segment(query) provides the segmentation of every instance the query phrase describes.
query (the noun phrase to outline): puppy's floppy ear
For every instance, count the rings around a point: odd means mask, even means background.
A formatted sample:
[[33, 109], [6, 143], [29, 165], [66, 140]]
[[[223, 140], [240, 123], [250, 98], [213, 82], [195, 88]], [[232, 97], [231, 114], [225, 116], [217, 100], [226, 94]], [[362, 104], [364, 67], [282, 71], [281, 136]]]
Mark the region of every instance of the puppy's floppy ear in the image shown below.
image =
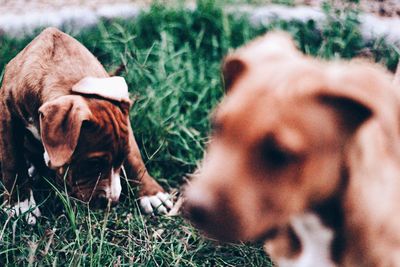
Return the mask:
[[246, 68], [245, 63], [239, 58], [232, 56], [228, 56], [225, 60], [222, 67], [223, 80], [224, 84], [225, 91], [228, 92], [239, 77], [241, 75], [245, 72]]
[[76, 95], [70, 95], [66, 96], [63, 96], [44, 104], [39, 108], [41, 137], [44, 147], [49, 156], [51, 167], [60, 167], [66, 164], [70, 160], [78, 142], [82, 124], [85, 121], [90, 120], [92, 114], [87, 104], [84, 100], [82, 96]]
[[342, 96], [330, 94], [326, 93], [326, 94], [320, 93], [322, 94], [317, 95], [317, 98], [321, 103], [330, 107], [336, 112], [338, 116], [339, 122], [344, 129], [348, 134], [352, 134], [367, 120], [373, 115], [372, 107], [369, 107], [368, 104], [348, 96]]

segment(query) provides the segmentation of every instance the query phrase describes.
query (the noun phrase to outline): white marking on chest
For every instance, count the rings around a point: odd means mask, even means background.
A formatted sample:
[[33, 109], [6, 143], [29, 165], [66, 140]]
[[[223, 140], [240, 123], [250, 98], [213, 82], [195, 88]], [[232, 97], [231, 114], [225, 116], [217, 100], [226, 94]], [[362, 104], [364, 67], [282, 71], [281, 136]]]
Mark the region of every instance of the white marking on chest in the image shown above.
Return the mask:
[[291, 221], [292, 226], [301, 243], [302, 249], [300, 256], [295, 259], [277, 259], [278, 266], [283, 267], [336, 267], [331, 258], [331, 245], [334, 235], [333, 230], [323, 225], [319, 217], [313, 213], [307, 213], [294, 217]]
[[25, 217], [28, 224], [32, 225], [36, 224], [37, 218], [41, 217], [41, 213], [39, 209], [36, 204], [32, 191], [30, 191], [30, 196], [29, 198], [19, 202], [12, 207], [8, 207], [8, 213], [10, 217], [18, 216], [22, 214], [26, 213], [26, 217]]

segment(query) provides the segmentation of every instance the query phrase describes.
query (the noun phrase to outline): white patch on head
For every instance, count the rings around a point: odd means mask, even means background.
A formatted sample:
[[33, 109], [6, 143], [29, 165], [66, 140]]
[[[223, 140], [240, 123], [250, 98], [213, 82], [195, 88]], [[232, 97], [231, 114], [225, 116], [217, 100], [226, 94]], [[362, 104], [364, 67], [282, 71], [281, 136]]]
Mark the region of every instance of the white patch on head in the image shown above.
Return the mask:
[[46, 166], [50, 168], [50, 159], [48, 154], [46, 150], [47, 149], [44, 149], [44, 153], [43, 155], [44, 161], [46, 165]]
[[328, 267], [332, 267], [336, 266], [331, 259], [331, 245], [334, 235], [333, 230], [323, 225], [319, 217], [313, 213], [307, 213], [295, 217], [291, 220], [291, 224], [296, 234], [300, 241], [302, 248], [301, 254], [295, 259], [289, 259], [283, 258], [279, 259], [275, 259], [279, 267], [310, 267], [315, 266]]
[[37, 220], [41, 215], [41, 213], [35, 202], [32, 191], [30, 191], [30, 196], [29, 198], [19, 202], [12, 207], [7, 206], [7, 212], [10, 217], [18, 216], [26, 213], [26, 217], [25, 218], [28, 224], [33, 225], [35, 225]]
[[120, 171], [116, 172], [115, 173], [114, 168], [112, 168], [111, 171], [111, 180], [109, 188], [105, 189], [107, 198], [112, 200], [113, 201], [118, 201], [120, 196], [121, 190], [122, 190], [120, 178]]
[[34, 138], [40, 141], [41, 139], [38, 129], [31, 123], [27, 125], [26, 128], [28, 130], [31, 132]]
[[130, 101], [129, 98], [128, 87], [123, 77], [115, 76], [113, 77], [102, 78], [92, 77], [85, 77], [72, 87], [72, 91], [83, 94], [93, 94], [112, 100], [120, 102], [123, 101]]
[[160, 213], [166, 214], [168, 209], [170, 209], [173, 207], [173, 203], [171, 200], [171, 196], [167, 193], [162, 192], [158, 192], [156, 195], [148, 196], [144, 196], [140, 198], [140, 205], [142, 208], [144, 212], [148, 214], [153, 213], [154, 209], [158, 211]]

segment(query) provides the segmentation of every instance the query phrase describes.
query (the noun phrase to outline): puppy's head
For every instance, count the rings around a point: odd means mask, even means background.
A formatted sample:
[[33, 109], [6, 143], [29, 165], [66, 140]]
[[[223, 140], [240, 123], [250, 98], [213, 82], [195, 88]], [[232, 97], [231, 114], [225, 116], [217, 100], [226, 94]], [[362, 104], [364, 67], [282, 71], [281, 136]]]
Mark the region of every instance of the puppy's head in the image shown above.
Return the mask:
[[342, 176], [343, 170], [346, 166], [346, 149], [357, 131], [372, 116], [391, 116], [389, 107], [395, 106], [393, 94], [383, 92], [392, 90], [390, 80], [382, 70], [369, 64], [353, 63], [326, 63], [303, 56], [297, 50], [289, 37], [281, 33], [273, 33], [260, 38], [227, 57], [223, 67], [227, 94], [215, 112], [212, 120], [213, 131], [203, 164], [198, 174], [187, 188], [185, 210], [190, 219], [199, 227], [213, 237], [224, 240], [254, 240], [269, 234], [278, 226], [288, 223], [291, 216], [298, 214], [332, 197], [344, 183]]
[[128, 116], [131, 103], [127, 98], [119, 101], [105, 99], [93, 94], [89, 96], [75, 95], [63, 96], [46, 103], [39, 109], [41, 137], [45, 150], [44, 156], [47, 166], [56, 171], [58, 180], [66, 183], [70, 194], [75, 197], [85, 202], [90, 202], [92, 207], [105, 208], [110, 201], [112, 205], [118, 202], [121, 190], [120, 175], [122, 165], [129, 151], [129, 145]]

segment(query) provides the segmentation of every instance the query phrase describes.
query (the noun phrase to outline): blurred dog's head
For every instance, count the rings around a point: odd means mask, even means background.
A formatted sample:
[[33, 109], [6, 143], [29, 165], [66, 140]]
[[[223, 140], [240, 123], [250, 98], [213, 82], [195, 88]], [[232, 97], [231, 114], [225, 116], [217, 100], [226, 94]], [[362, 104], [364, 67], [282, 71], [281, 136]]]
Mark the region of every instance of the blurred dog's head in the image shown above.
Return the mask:
[[332, 197], [345, 185], [346, 149], [358, 129], [372, 116], [381, 116], [390, 119], [390, 109], [381, 106], [389, 105], [394, 101], [379, 92], [391, 86], [390, 80], [380, 68], [367, 63], [324, 62], [307, 57], [297, 51], [292, 40], [285, 33], [272, 33], [258, 39], [228, 56], [223, 64], [223, 72], [227, 94], [215, 112], [212, 119], [213, 131], [204, 161], [199, 173], [187, 188], [185, 210], [192, 222], [213, 237], [223, 240], [254, 240], [272, 232], [276, 227], [286, 224], [293, 215], [299, 214]]
[[59, 181], [65, 182], [71, 195], [85, 202], [90, 202], [91, 206], [105, 208], [110, 201], [112, 205], [118, 202], [121, 190], [120, 175], [122, 165], [128, 154], [129, 148], [128, 114], [131, 103], [128, 98], [126, 89], [124, 98], [115, 97], [99, 90], [105, 87], [110, 78], [103, 79], [89, 78], [89, 81], [81, 82], [74, 87], [74, 91], [81, 94], [62, 96], [44, 104], [39, 108], [41, 137], [45, 151], [44, 157], [48, 167], [56, 171]]

